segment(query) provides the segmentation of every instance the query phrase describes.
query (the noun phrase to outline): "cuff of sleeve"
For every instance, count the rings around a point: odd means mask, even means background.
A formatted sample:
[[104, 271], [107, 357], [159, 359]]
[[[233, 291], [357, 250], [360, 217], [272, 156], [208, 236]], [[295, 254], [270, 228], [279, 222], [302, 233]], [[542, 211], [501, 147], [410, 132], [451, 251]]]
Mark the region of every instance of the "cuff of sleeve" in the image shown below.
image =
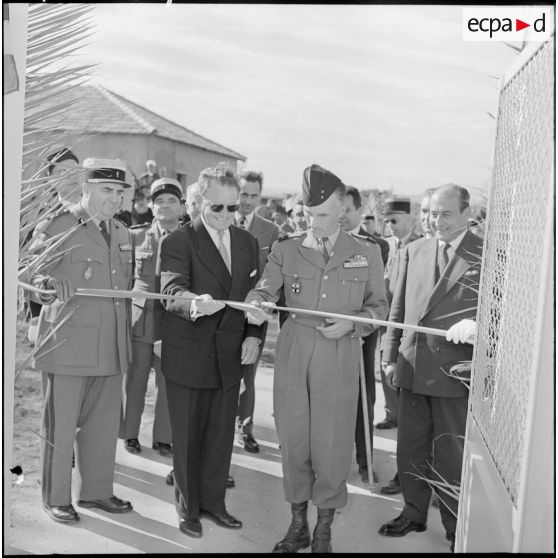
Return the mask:
[[188, 318], [192, 321], [196, 321], [196, 320], [199, 316], [199, 314], [197, 308], [197, 302], [194, 298], [190, 303], [189, 313]]

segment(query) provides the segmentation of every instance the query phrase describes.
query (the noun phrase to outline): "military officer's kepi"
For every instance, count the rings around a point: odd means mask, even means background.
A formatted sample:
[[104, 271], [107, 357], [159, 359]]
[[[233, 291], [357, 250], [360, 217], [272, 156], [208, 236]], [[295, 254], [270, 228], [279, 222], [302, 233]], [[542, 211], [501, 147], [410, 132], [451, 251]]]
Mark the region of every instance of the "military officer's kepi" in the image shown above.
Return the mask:
[[116, 159], [92, 158], [88, 158], [82, 163], [85, 171], [85, 182], [94, 183], [113, 183], [120, 184], [125, 188], [129, 188], [132, 186], [126, 182], [126, 162]]
[[404, 214], [411, 214], [411, 203], [410, 198], [406, 197], [395, 197], [386, 199], [385, 203], [385, 207], [384, 214], [391, 214], [395, 213]]
[[150, 188], [152, 202], [159, 195], [164, 193], [168, 193], [177, 196], [181, 201], [183, 196], [181, 184], [177, 180], [170, 178], [164, 177], [154, 181]]
[[340, 188], [344, 189], [346, 187], [339, 178], [329, 171], [316, 164], [314, 164], [304, 170], [303, 176], [302, 193], [302, 202], [305, 206], [310, 207], [317, 206], [325, 202], [334, 192]]

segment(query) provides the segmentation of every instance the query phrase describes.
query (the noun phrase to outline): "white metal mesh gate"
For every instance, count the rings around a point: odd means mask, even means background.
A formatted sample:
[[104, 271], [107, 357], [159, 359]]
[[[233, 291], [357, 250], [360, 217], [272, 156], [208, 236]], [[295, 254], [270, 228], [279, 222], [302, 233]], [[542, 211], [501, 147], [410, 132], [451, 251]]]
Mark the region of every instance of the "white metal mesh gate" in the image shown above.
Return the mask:
[[530, 383], [532, 383], [534, 338], [540, 292], [542, 256], [549, 204], [554, 202], [547, 187], [552, 177], [554, 142], [554, 41], [549, 41], [506, 83], [500, 95], [493, 175], [489, 204], [481, 294], [479, 301], [478, 334], [474, 365], [475, 372], [471, 388], [471, 408], [475, 421], [513, 503], [517, 504], [520, 469], [523, 457]]

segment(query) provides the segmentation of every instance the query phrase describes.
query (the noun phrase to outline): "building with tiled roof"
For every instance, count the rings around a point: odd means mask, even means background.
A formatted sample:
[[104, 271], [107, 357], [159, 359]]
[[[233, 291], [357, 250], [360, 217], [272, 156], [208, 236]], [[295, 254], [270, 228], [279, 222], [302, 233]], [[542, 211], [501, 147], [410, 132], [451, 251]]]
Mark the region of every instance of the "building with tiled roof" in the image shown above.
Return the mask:
[[[70, 145], [80, 160], [90, 156], [117, 158], [126, 161], [131, 174], [137, 179], [146, 171], [145, 162], [150, 159], [157, 161], [159, 175], [178, 179], [184, 188], [197, 180], [200, 171], [224, 160], [236, 168], [239, 163], [245, 161], [246, 157], [239, 153], [192, 131], [149, 110], [99, 85], [74, 86], [49, 102], [53, 106], [68, 103], [67, 109], [52, 116], [41, 118], [31, 129], [48, 129], [57, 131], [55, 135], [60, 134], [60, 143]], [[42, 102], [41, 109], [47, 108], [47, 102]]]

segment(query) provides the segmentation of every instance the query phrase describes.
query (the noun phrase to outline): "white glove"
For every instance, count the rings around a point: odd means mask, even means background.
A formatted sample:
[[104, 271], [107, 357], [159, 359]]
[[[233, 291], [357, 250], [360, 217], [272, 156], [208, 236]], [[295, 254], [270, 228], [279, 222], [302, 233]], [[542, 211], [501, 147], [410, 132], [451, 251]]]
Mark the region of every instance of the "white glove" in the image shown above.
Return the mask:
[[217, 301], [213, 300], [212, 296], [208, 294], [204, 294], [195, 297], [192, 301], [190, 309], [190, 314], [193, 320], [198, 317], [206, 315], [208, 316], [213, 314], [219, 311], [225, 307], [225, 303], [221, 301]]
[[476, 335], [476, 321], [469, 319], [464, 319], [450, 327], [446, 335], [446, 340], [451, 342], [452, 340], [455, 344], [462, 343], [474, 344]]

